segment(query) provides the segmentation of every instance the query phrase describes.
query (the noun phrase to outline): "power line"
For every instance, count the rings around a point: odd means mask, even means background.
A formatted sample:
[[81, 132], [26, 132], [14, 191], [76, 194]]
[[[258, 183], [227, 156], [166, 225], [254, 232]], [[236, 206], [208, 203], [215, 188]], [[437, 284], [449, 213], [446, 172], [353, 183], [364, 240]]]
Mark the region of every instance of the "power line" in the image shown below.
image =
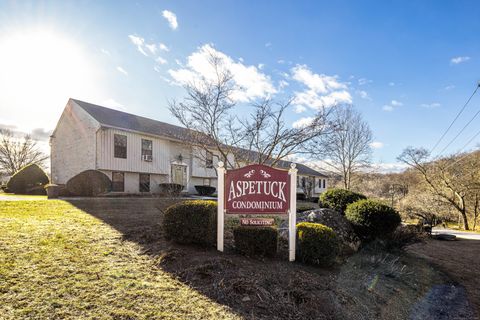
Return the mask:
[[470, 120], [458, 133], [439, 153], [439, 155], [443, 153], [460, 135], [470, 124], [480, 113], [480, 110], [475, 113], [475, 114]]
[[477, 91], [480, 86], [480, 82], [479, 82], [476, 87], [472, 94], [468, 99], [456, 116], [442, 135], [438, 140], [430, 151], [430, 155], [440, 143], [445, 136], [459, 117], [463, 112]]
[[[458, 163], [472, 154], [468, 153], [462, 156], [458, 159], [448, 165], [444, 168], [443, 168], [444, 170], [447, 169], [453, 165], [457, 164]], [[480, 129], [464, 146], [460, 149], [459, 154], [476, 138], [479, 136], [480, 136]]]

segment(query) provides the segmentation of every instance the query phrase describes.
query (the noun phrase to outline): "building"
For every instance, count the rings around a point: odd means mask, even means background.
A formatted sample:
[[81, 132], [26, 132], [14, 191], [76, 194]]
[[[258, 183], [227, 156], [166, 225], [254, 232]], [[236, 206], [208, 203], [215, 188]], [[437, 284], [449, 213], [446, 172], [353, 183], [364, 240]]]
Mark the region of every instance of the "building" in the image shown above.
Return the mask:
[[[189, 129], [73, 99], [70, 98], [50, 139], [51, 153], [51, 175], [52, 183], [65, 185], [68, 180], [82, 171], [94, 169], [105, 173], [112, 181], [112, 192], [133, 193], [159, 193], [159, 183], [173, 182], [185, 186], [184, 192], [195, 193], [195, 185], [216, 186], [216, 172], [214, 168], [217, 164], [219, 158], [214, 151], [201, 157], [195, 156], [195, 152], [200, 152], [184, 142]], [[308, 182], [313, 183], [312, 196], [317, 196], [327, 188], [327, 176], [302, 164], [297, 164], [298, 172], [298, 192], [303, 193], [304, 187]], [[277, 167], [288, 169], [291, 163], [287, 161], [280, 161]]]

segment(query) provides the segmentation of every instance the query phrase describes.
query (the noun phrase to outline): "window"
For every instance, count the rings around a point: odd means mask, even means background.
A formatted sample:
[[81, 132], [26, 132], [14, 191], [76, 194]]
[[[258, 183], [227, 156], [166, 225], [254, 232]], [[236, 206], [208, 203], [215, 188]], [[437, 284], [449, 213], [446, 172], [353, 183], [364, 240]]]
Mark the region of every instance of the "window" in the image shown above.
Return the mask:
[[113, 172], [112, 175], [112, 191], [117, 192], [124, 192], [124, 173], [122, 172]]
[[142, 139], [142, 151], [141, 149], [142, 160], [147, 161], [152, 161], [152, 140]]
[[321, 188], [322, 188], [322, 180], [324, 179], [319, 179], [318, 182], [318, 187]]
[[127, 136], [118, 134], [114, 134], [114, 157], [117, 158], [121, 158], [126, 159], [127, 157]]
[[139, 191], [142, 192], [150, 192], [150, 175], [148, 174], [140, 174], [139, 177]]
[[323, 188], [326, 188], [326, 179], [323, 179]]
[[211, 168], [215, 167], [213, 165], [213, 153], [209, 151], [207, 151], [206, 154], [206, 168]]

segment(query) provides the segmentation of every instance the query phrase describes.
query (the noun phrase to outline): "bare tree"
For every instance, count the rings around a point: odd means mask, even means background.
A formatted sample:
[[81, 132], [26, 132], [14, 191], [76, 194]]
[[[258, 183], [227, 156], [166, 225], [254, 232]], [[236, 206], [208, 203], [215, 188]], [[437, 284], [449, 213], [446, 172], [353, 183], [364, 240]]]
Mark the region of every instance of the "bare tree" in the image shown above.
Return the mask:
[[330, 134], [321, 136], [317, 139], [314, 139], [310, 149], [317, 158], [322, 158], [326, 166], [333, 172], [341, 176], [343, 187], [348, 190], [352, 188], [352, 180], [355, 174], [364, 168], [368, 167], [371, 162], [371, 152], [372, 132], [367, 122], [363, 120], [361, 114], [351, 106], [333, 108], [333, 117], [332, 122], [336, 124], [338, 130], [333, 130]]
[[212, 52], [209, 58], [212, 75], [208, 77], [203, 76], [191, 82], [184, 86], [187, 95], [181, 102], [172, 101], [169, 106], [170, 111], [181, 124], [189, 130], [184, 140], [199, 151], [195, 156], [200, 159], [212, 151], [216, 152], [229, 168], [237, 167], [241, 164], [256, 163], [274, 165], [280, 160], [291, 155], [301, 152], [305, 143], [318, 136], [332, 130], [333, 126], [328, 120], [330, 111], [324, 109], [318, 112], [309, 124], [295, 128], [286, 124], [284, 120], [285, 112], [291, 104], [291, 100], [284, 103], [277, 103], [268, 98], [249, 106], [242, 106], [246, 110], [250, 109], [249, 116], [238, 116], [233, 113], [236, 103], [232, 97], [236, 91], [241, 89], [236, 86], [233, 76], [221, 57]]
[[[476, 158], [468, 158], [468, 155], [455, 155], [428, 162], [429, 152], [423, 148], [419, 148], [407, 147], [397, 159], [419, 172], [428, 187], [431, 194], [440, 200], [446, 203], [456, 210], [463, 223], [463, 229], [469, 230], [467, 210], [467, 204], [470, 197], [475, 195], [475, 191], [479, 191], [479, 184], [478, 177], [480, 161]], [[461, 166], [459, 162], [463, 160], [467, 163]]]
[[22, 168], [30, 164], [38, 164], [42, 167], [48, 156], [39, 150], [36, 141], [31, 138], [28, 134], [20, 138], [15, 137], [12, 131], [4, 129], [0, 129], [0, 171], [4, 171], [8, 175], [12, 175]]

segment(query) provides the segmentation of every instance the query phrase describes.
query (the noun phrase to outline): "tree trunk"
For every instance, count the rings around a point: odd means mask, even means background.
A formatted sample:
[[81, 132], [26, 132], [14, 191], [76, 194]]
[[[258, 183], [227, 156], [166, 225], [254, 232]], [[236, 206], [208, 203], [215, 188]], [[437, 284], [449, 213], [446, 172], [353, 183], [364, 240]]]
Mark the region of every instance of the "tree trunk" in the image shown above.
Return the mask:
[[466, 214], [466, 208], [465, 201], [464, 197], [461, 197], [461, 218], [462, 216], [464, 230], [469, 230], [468, 219], [467, 215]]

